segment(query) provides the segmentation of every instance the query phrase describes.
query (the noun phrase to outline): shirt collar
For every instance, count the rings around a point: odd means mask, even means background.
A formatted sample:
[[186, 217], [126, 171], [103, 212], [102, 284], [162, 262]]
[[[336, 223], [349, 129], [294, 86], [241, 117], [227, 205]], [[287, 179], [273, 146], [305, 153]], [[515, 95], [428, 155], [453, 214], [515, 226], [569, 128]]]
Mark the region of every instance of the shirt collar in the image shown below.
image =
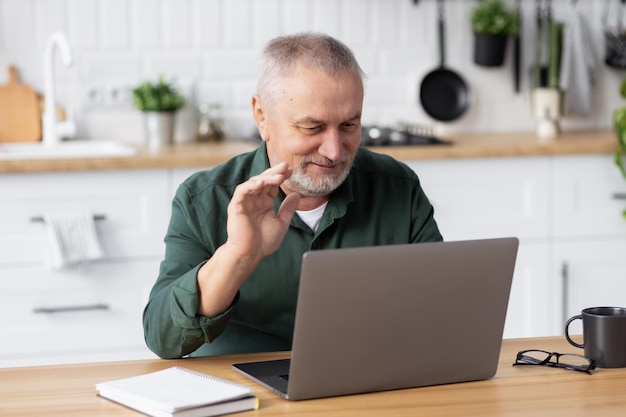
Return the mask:
[[257, 175], [261, 173], [270, 167], [269, 161], [267, 153], [266, 143], [263, 140], [255, 152], [254, 158], [252, 163], [249, 177]]

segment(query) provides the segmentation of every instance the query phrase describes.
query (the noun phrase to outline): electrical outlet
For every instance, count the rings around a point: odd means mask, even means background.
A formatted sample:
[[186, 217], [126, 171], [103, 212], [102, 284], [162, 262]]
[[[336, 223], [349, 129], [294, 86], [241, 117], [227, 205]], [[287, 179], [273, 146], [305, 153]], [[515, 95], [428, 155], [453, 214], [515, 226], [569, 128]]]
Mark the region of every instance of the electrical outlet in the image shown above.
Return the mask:
[[128, 107], [132, 106], [133, 102], [133, 98], [132, 89], [129, 85], [122, 83], [112, 83], [107, 86], [106, 92], [106, 99], [108, 107]]
[[106, 97], [104, 88], [100, 85], [96, 84], [92, 84], [87, 86], [84, 90], [83, 94], [83, 98], [84, 104], [88, 107], [101, 107], [106, 105]]
[[128, 82], [102, 82], [100, 83], [93, 83], [86, 86], [83, 92], [83, 102], [86, 107], [97, 108], [120, 108], [131, 107], [133, 104], [133, 99], [132, 88]]

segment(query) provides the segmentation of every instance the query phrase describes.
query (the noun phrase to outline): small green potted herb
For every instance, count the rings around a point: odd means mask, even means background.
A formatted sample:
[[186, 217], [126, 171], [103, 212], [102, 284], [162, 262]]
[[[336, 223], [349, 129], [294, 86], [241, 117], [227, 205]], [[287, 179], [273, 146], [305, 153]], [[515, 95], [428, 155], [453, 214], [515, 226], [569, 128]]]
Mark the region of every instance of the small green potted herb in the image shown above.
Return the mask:
[[186, 100], [182, 94], [176, 89], [173, 83], [165, 80], [161, 75], [156, 82], [146, 81], [132, 89], [134, 103], [136, 108], [144, 114], [144, 124], [149, 150], [156, 151], [165, 145], [173, 144], [175, 112], [182, 108], [186, 104]]
[[132, 89], [134, 102], [135, 106], [142, 112], [174, 112], [183, 107], [186, 103], [185, 98], [177, 91], [172, 82], [167, 82], [162, 75], [156, 82], [146, 81]]
[[472, 9], [470, 16], [472, 29], [474, 34], [474, 62], [478, 65], [490, 67], [499, 66], [503, 65], [508, 38], [511, 35], [518, 33], [519, 27], [519, 20], [517, 11], [508, 5], [502, 0], [480, 0], [476, 6]]

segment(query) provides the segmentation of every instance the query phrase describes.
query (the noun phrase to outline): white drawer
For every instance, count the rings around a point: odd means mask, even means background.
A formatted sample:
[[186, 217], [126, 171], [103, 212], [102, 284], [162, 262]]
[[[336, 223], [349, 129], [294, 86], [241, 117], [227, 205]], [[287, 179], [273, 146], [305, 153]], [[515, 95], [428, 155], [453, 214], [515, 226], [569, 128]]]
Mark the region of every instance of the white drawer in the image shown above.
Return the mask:
[[548, 158], [492, 158], [488, 159], [430, 160], [410, 162], [409, 166], [418, 174], [424, 189], [435, 209], [435, 218], [445, 240], [450, 240], [510, 236], [516, 236], [520, 238], [546, 238], [549, 230], [549, 186], [548, 181], [550, 164]]
[[3, 268], [0, 280], [0, 340], [0, 366], [11, 366], [12, 362], [28, 363], [28, 357], [39, 364], [42, 358], [66, 357], [63, 362], [71, 361], [72, 357], [80, 357], [84, 360], [97, 360], [116, 351], [148, 352], [143, 337], [142, 312], [148, 298], [149, 292], [158, 273], [159, 258], [137, 262], [103, 263], [73, 270], [72, 273], [43, 271], [39, 267]]
[[30, 219], [49, 213], [77, 211], [89, 211], [104, 218], [96, 221], [98, 233], [107, 259], [124, 258], [140, 256], [161, 255], [164, 250], [163, 239], [169, 219], [169, 205], [171, 200], [167, 188], [167, 170], [152, 170], [146, 171], [82, 172], [76, 173], [14, 174], [0, 175], [0, 265], [23, 262], [43, 263], [44, 227], [41, 222], [34, 222]]

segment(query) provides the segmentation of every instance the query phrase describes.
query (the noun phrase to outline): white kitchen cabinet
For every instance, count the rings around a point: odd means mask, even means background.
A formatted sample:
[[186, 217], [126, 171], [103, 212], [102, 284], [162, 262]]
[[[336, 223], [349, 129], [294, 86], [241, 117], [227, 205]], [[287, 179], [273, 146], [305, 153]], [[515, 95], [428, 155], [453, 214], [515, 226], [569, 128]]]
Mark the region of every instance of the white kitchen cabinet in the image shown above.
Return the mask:
[[521, 238], [544, 239], [548, 236], [549, 220], [548, 214], [550, 162], [548, 158], [507, 158], [411, 161], [408, 165], [418, 174], [424, 189], [435, 209], [435, 216], [445, 240], [452, 240], [493, 237], [515, 236]]
[[504, 337], [545, 336], [563, 334], [565, 320], [586, 307], [600, 305], [626, 306], [626, 222], [620, 214], [626, 205], [626, 200], [613, 198], [626, 194], [626, 183], [612, 161], [612, 155], [581, 155], [522, 158], [416, 161], [408, 163], [420, 176], [424, 189], [434, 205], [436, 218], [446, 241], [512, 235], [520, 238], [520, 246], [510, 299]]
[[[588, 156], [567, 156], [555, 158], [554, 177], [553, 231], [555, 252], [551, 275], [559, 275], [561, 310], [559, 317], [560, 333], [567, 318], [579, 313], [583, 308], [603, 305], [626, 306], [626, 222], [621, 214], [626, 207], [626, 200], [616, 199], [615, 195], [626, 195], [626, 183], [613, 163], [613, 155]], [[577, 321], [576, 326], [581, 327]]]
[[613, 162], [613, 155], [587, 155], [585, 156], [562, 156], [554, 158], [553, 194], [554, 202], [552, 206], [553, 228], [551, 234], [558, 238], [621, 237], [626, 237], [626, 222], [621, 214], [626, 207], [626, 199], [615, 198], [616, 195], [626, 195], [626, 182]]
[[[154, 357], [144, 345], [141, 316], [149, 291], [157, 276], [164, 249], [163, 238], [169, 217], [168, 170], [145, 170], [1, 175], [0, 181], [0, 334], [3, 341], [0, 351], [0, 366], [5, 366]], [[98, 261], [61, 270], [51, 270], [44, 264], [44, 223], [31, 221], [33, 217], [67, 211], [88, 211], [103, 217], [95, 223], [105, 256]]]

